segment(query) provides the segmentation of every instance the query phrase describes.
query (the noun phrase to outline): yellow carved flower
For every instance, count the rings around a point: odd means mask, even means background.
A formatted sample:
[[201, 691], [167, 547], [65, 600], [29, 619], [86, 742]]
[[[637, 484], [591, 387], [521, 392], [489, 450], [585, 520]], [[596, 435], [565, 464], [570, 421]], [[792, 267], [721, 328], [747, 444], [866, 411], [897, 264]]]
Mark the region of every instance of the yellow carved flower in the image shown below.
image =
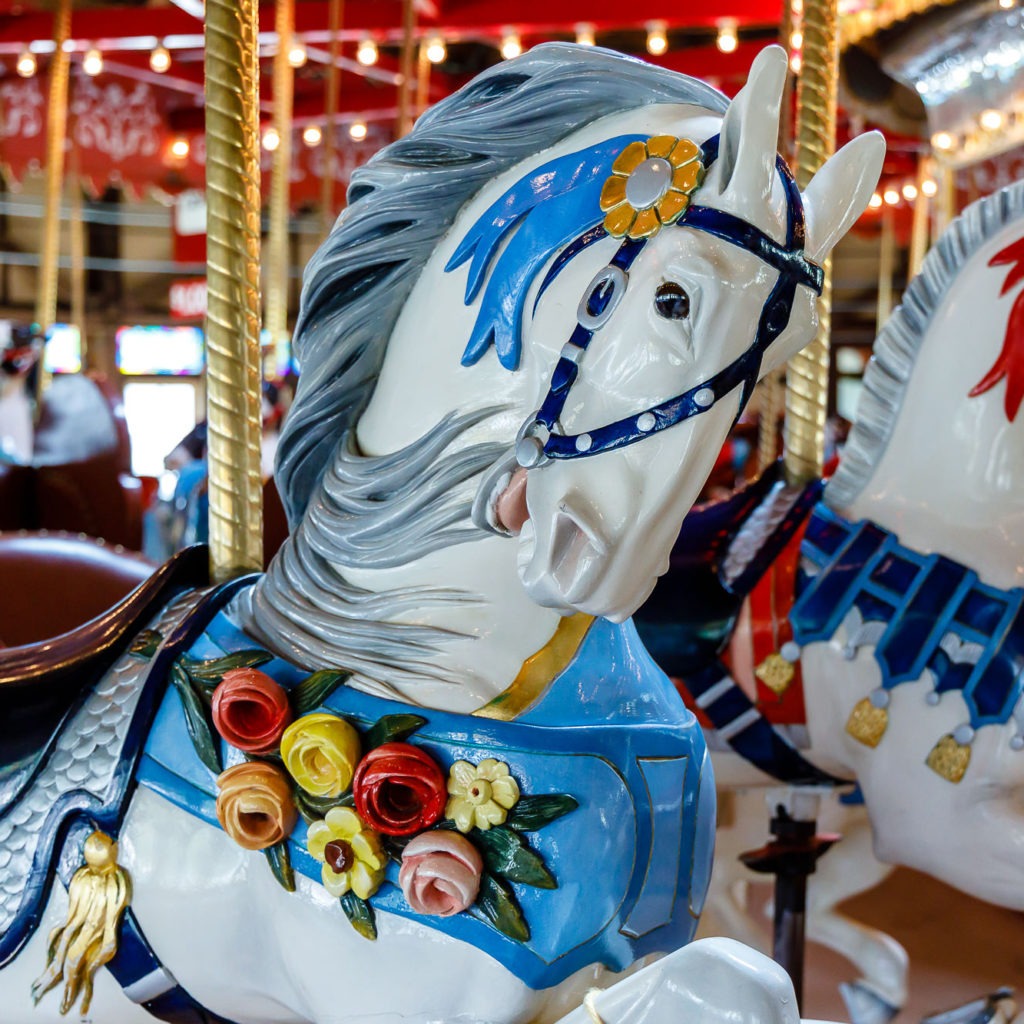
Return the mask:
[[323, 863], [321, 875], [323, 884], [331, 896], [340, 897], [351, 889], [361, 899], [367, 899], [377, 891], [383, 881], [386, 858], [378, 834], [366, 827], [356, 812], [348, 807], [336, 807], [329, 810], [324, 820], [315, 822], [308, 827], [307, 846], [309, 854]]
[[287, 770], [302, 789], [316, 797], [337, 797], [348, 789], [361, 751], [360, 739], [355, 729], [345, 719], [326, 713], [315, 713], [296, 719], [283, 733], [280, 745], [281, 756]]
[[519, 800], [520, 792], [516, 780], [510, 776], [508, 764], [487, 758], [475, 766], [466, 761], [456, 761], [450, 770], [448, 784], [449, 798], [446, 807], [446, 816], [454, 821], [460, 832], [467, 833], [474, 827], [485, 830], [505, 822], [508, 812]]
[[663, 135], [630, 143], [615, 160], [612, 174], [607, 180], [601, 193], [600, 206], [606, 214], [604, 226], [609, 235], [617, 238], [625, 236], [634, 239], [652, 237], [662, 226], [674, 223], [688, 207], [691, 195], [702, 182], [704, 171], [699, 147], [690, 140]]

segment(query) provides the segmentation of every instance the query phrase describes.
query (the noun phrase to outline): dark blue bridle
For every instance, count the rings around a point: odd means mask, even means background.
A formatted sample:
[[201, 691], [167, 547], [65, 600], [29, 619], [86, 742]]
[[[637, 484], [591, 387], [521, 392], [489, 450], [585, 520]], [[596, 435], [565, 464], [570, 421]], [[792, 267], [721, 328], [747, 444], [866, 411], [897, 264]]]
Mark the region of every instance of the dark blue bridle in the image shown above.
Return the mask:
[[[805, 256], [805, 221], [801, 194], [785, 161], [779, 156], [776, 166], [787, 198], [787, 229], [785, 245], [779, 245], [755, 226], [729, 213], [708, 207], [690, 206], [675, 224], [706, 232], [752, 253], [778, 271], [778, 278], [763, 306], [752, 344], [738, 357], [712, 377], [677, 396], [636, 414], [582, 434], [570, 435], [554, 432], [570, 391], [578, 377], [580, 363], [594, 334], [608, 321], [625, 293], [629, 269], [650, 239], [625, 239], [607, 266], [595, 276], [578, 308], [576, 328], [562, 349], [546, 395], [537, 413], [525, 423], [516, 442], [516, 459], [520, 466], [533, 469], [550, 459], [567, 459], [588, 456], [625, 447], [709, 410], [719, 400], [742, 385], [739, 410], [743, 410], [759, 378], [763, 355], [788, 325], [798, 283], [821, 295], [824, 270]], [[709, 169], [718, 155], [720, 136], [714, 136], [702, 145], [704, 167]]]

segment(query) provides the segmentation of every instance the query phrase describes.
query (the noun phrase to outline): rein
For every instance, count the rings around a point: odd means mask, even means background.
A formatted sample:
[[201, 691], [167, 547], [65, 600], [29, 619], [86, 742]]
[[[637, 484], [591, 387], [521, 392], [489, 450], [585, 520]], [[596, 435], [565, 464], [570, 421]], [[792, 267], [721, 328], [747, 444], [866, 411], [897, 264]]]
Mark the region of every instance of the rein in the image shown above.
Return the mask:
[[[708, 380], [646, 410], [585, 433], [570, 435], [555, 430], [572, 386], [577, 382], [581, 360], [596, 332], [608, 321], [627, 290], [629, 270], [650, 239], [625, 239], [608, 265], [596, 274], [579, 305], [576, 327], [561, 351], [550, 380], [549, 389], [538, 411], [521, 427], [515, 449], [516, 461], [524, 468], [537, 468], [552, 459], [567, 459], [588, 456], [625, 447], [711, 409], [721, 399], [742, 385], [738, 418], [756, 386], [765, 352], [789, 324], [797, 284], [804, 284], [820, 296], [824, 277], [823, 269], [805, 256], [805, 220], [802, 200], [791, 171], [780, 156], [776, 165], [787, 199], [787, 234], [785, 246], [778, 244], [753, 225], [736, 216], [712, 208], [690, 206], [675, 224], [702, 231], [750, 252], [778, 271], [778, 278], [763, 306], [752, 343], [742, 354]], [[720, 136], [715, 136], [704, 143], [705, 168], [710, 167], [718, 156]]]

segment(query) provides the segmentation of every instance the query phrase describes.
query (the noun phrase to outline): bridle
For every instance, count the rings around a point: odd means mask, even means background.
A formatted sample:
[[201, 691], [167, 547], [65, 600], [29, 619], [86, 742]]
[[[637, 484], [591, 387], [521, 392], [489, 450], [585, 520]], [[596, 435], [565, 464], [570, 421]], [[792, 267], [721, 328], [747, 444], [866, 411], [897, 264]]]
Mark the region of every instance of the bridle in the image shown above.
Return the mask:
[[[804, 284], [820, 296], [825, 272], [805, 256], [805, 220], [801, 195], [786, 161], [778, 156], [776, 166], [786, 195], [787, 213], [786, 243], [781, 246], [752, 224], [722, 210], [690, 205], [674, 225], [703, 231], [752, 253], [778, 272], [777, 279], [762, 308], [753, 340], [743, 353], [709, 379], [672, 398], [627, 417], [584, 433], [566, 434], [555, 431], [566, 400], [579, 375], [581, 362], [593, 337], [611, 317], [626, 291], [629, 269], [650, 239], [625, 239], [609, 263], [595, 275], [579, 304], [575, 330], [562, 348], [545, 397], [538, 411], [526, 420], [517, 437], [514, 457], [521, 468], [534, 469], [554, 459], [561, 460], [590, 456], [625, 447], [707, 411], [738, 386], [742, 387], [737, 417], [747, 403], [758, 380], [764, 354], [789, 323], [797, 285]], [[709, 168], [718, 156], [720, 136], [714, 136], [702, 145], [704, 169]]]

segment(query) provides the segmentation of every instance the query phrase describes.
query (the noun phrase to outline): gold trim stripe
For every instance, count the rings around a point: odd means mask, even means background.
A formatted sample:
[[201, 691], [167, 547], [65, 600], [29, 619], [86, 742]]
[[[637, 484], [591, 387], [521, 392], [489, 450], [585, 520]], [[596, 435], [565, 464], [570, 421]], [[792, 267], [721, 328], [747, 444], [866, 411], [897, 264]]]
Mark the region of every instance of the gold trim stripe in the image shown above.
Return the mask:
[[527, 711], [545, 694], [552, 683], [568, 666], [574, 658], [594, 621], [594, 617], [579, 612], [562, 619], [548, 643], [524, 662], [516, 678], [507, 689], [485, 705], [473, 712], [473, 716], [506, 721], [512, 721]]

